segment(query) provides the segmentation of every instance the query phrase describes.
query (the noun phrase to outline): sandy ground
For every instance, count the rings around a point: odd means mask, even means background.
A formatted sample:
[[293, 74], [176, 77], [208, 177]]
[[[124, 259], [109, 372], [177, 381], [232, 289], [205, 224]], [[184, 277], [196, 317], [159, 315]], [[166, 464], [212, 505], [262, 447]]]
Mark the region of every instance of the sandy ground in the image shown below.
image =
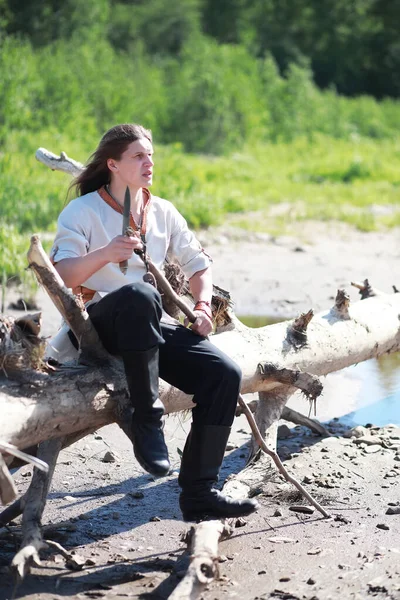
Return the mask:
[[[291, 486], [277, 476], [272, 484], [260, 485], [260, 509], [220, 545], [220, 578], [203, 593], [204, 600], [231, 598], [250, 600], [271, 598], [315, 600], [381, 598], [400, 599], [400, 514], [385, 514], [399, 506], [400, 429], [392, 427], [362, 431], [369, 438], [363, 443], [348, 436], [348, 425], [334, 419], [352, 411], [360, 381], [340, 373], [326, 378], [324, 400], [319, 407], [319, 419], [329, 422], [331, 437], [322, 439], [301, 428], [291, 426], [279, 441], [279, 451], [286, 465], [333, 516], [329, 519], [292, 511], [291, 507], [302, 503]], [[174, 470], [169, 477], [156, 481], [135, 464], [129, 442], [116, 426], [109, 426], [61, 453], [43, 520], [46, 536], [83, 557], [84, 569], [76, 571], [66, 568], [65, 559], [51, 551], [44, 552], [42, 567], [37, 567], [17, 591], [19, 597], [45, 600], [67, 598], [167, 598], [188, 565], [180, 535], [186, 529], [179, 514], [177, 472], [188, 423], [182, 416], [168, 418], [166, 434]], [[400, 284], [398, 270], [400, 232], [362, 234], [343, 227], [304, 224], [300, 237], [272, 238], [262, 233], [254, 236], [230, 229], [208, 231], [199, 235], [214, 259], [214, 282], [231, 292], [238, 313], [291, 317], [312, 307], [316, 311], [331, 306], [337, 288], [346, 288], [355, 302], [358, 293], [348, 283], [368, 277], [375, 287], [390, 292], [392, 284]], [[244, 417], [235, 421], [228, 451], [221, 474], [221, 481], [244, 466], [249, 436]], [[7, 565], [18, 547], [18, 520], [11, 534], [0, 529], [0, 600], [12, 597], [12, 584]], [[59, 318], [43, 294], [37, 295], [44, 312], [43, 334], [51, 335]], [[15, 475], [20, 492], [29, 485], [31, 469], [26, 466]], [[294, 399], [294, 407], [306, 413], [305, 403]], [[112, 451], [114, 462], [103, 462], [107, 452]]]
[[213, 269], [215, 282], [223, 288], [229, 290], [234, 301], [237, 315], [263, 315], [292, 317], [311, 308], [316, 312], [330, 307], [338, 289], [346, 289], [353, 301], [358, 299], [358, 290], [350, 285], [351, 281], [361, 281], [367, 278], [374, 287], [385, 292], [392, 292], [392, 284], [400, 286], [399, 260], [400, 256], [400, 230], [381, 233], [361, 233], [343, 224], [305, 222], [300, 224], [301, 236], [285, 236], [275, 237], [262, 233], [253, 234], [237, 229], [212, 230], [200, 234], [200, 239], [214, 259]]

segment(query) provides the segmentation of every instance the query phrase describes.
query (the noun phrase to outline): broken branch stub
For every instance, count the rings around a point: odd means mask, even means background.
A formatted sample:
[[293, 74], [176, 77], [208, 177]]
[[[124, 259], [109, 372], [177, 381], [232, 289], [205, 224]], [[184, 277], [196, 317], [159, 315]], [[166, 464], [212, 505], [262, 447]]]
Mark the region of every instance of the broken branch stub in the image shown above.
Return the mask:
[[312, 432], [317, 434], [321, 436], [331, 436], [330, 432], [318, 421], [316, 419], [312, 419], [293, 409], [286, 406], [284, 406], [281, 414], [281, 418], [297, 425], [308, 427]]
[[169, 600], [195, 600], [199, 596], [206, 586], [214, 580], [219, 575], [218, 562], [218, 544], [220, 540], [229, 536], [232, 532], [231, 528], [223, 521], [217, 520], [205, 521], [191, 528], [185, 537], [187, 542], [190, 547], [190, 562], [188, 570], [184, 577], [169, 597]]
[[57, 170], [71, 175], [74, 177], [78, 176], [83, 170], [84, 166], [80, 163], [68, 157], [66, 153], [62, 151], [59, 156], [58, 156], [44, 148], [38, 148], [35, 154], [36, 159], [52, 170]]
[[378, 290], [377, 290], [371, 286], [368, 279], [366, 278], [363, 283], [357, 282], [351, 282], [351, 285], [359, 290], [359, 294], [360, 294], [362, 300], [376, 296], [381, 294], [382, 293]]
[[339, 318], [346, 319], [350, 319], [349, 309], [350, 303], [350, 297], [345, 290], [338, 289], [335, 300], [335, 304], [333, 308], [332, 307], [332, 312]]
[[321, 381], [314, 375], [294, 369], [290, 369], [283, 366], [267, 362], [263, 363], [260, 363], [257, 368], [263, 381], [267, 381], [269, 380], [280, 383], [280, 384], [293, 386], [297, 388], [311, 401], [315, 402], [320, 395], [323, 389]]
[[289, 344], [293, 346], [295, 349], [299, 349], [307, 344], [307, 329], [310, 322], [314, 315], [314, 312], [311, 308], [307, 313], [303, 313], [298, 317], [288, 326], [286, 338]]

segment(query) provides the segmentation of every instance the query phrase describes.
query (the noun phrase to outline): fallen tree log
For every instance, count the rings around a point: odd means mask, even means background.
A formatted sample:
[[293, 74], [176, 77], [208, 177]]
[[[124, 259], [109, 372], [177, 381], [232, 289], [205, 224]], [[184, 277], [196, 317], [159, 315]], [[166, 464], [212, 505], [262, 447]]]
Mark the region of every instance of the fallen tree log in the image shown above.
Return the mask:
[[[349, 307], [345, 319], [336, 306], [314, 317], [308, 325], [305, 342], [300, 347], [291, 341], [297, 323], [285, 322], [257, 329], [247, 328], [230, 313], [231, 323], [221, 332], [211, 338], [212, 342], [224, 351], [240, 365], [243, 373], [242, 394], [258, 392], [269, 393], [267, 401], [261, 402], [263, 415], [259, 419], [265, 423], [264, 430], [279, 416], [289, 393], [299, 388], [312, 397], [312, 380], [307, 379], [307, 373], [320, 376], [385, 353], [397, 351], [400, 346], [398, 315], [400, 311], [400, 294], [382, 295], [355, 303]], [[90, 365], [65, 367], [54, 371], [29, 370], [30, 381], [18, 382], [18, 371], [7, 372], [7, 364], [3, 360], [3, 376], [0, 382], [0, 409], [9, 417], [1, 426], [0, 440], [24, 448], [46, 440], [69, 435], [90, 428], [97, 428], [117, 420], [115, 412], [118, 403], [123, 403], [126, 396], [125, 384], [121, 366], [112, 358], [107, 369], [104, 363], [104, 349], [93, 341], [90, 321], [82, 319], [87, 330], [80, 335], [83, 346], [90, 345], [91, 350]], [[167, 384], [161, 383], [161, 396], [168, 414], [192, 407], [191, 397]], [[272, 391], [289, 385], [288, 390], [278, 409], [270, 400]], [[31, 267], [37, 270], [40, 260], [39, 242], [35, 237], [32, 242], [38, 253], [31, 252]], [[72, 315], [66, 312], [66, 316], [75, 328]], [[84, 343], [87, 335], [91, 344]], [[68, 291], [59, 286], [64, 295]]]
[[[354, 304], [343, 320], [336, 305], [331, 311], [318, 315], [308, 327], [308, 334], [303, 331], [301, 347], [289, 341], [298, 329], [298, 323], [286, 323], [252, 331], [238, 323], [233, 314], [227, 331], [214, 336], [212, 341], [237, 339], [245, 341], [236, 345], [236, 360], [241, 361], [245, 376], [243, 386], [245, 391], [260, 391], [261, 400], [256, 410], [263, 416], [257, 422], [264, 427], [265, 438], [271, 437], [271, 428], [279, 417], [290, 394], [298, 387], [312, 396], [312, 386], [315, 381], [299, 370], [291, 368], [304, 363], [305, 356], [314, 356], [317, 361], [308, 363], [309, 369], [324, 373], [334, 369], [335, 364], [352, 363], [384, 352], [397, 350], [399, 346], [397, 317], [399, 309], [399, 294], [367, 300]], [[67, 368], [54, 372], [40, 373], [36, 383], [33, 379], [28, 386], [25, 376], [19, 384], [18, 376], [3, 383], [0, 400], [23, 409], [14, 413], [12, 427], [7, 423], [2, 429], [2, 435], [9, 426], [9, 442], [19, 442], [21, 447], [67, 434], [78, 436], [87, 427], [95, 428], [100, 423], [116, 420], [116, 406], [125, 393], [120, 370], [114, 371], [118, 365], [104, 369], [104, 350], [99, 348], [100, 366], [96, 364], [95, 346], [89, 354], [93, 364], [82, 367]], [[25, 498], [23, 544], [12, 563], [16, 579], [21, 579], [38, 560], [38, 552], [44, 546], [38, 525], [45, 501], [49, 480], [34, 480]], [[198, 578], [199, 568], [194, 561], [184, 582], [188, 597], [195, 598], [214, 573]], [[236, 487], [241, 478], [233, 478], [237, 494], [247, 493], [248, 473], [262, 478], [265, 468], [257, 464], [257, 469], [250, 468], [241, 473], [245, 483]], [[322, 339], [329, 338], [329, 352], [336, 355], [338, 362], [329, 361], [324, 370], [321, 355], [323, 349], [311, 325], [320, 334], [326, 332]], [[190, 405], [190, 398], [167, 388], [164, 392], [164, 399], [167, 403], [168, 392], [175, 392], [180, 400], [175, 406], [172, 400], [168, 406], [169, 413]], [[266, 363], [260, 363], [260, 357], [272, 356], [284, 366], [279, 367]], [[210, 526], [209, 536], [217, 543], [220, 527]], [[356, 330], [359, 340], [351, 344], [350, 326]], [[346, 347], [351, 356], [343, 357], [340, 350], [343, 346], [343, 339], [347, 340]], [[193, 540], [202, 539], [202, 530], [195, 528]], [[255, 346], [260, 354], [250, 367], [249, 357], [255, 355]], [[226, 490], [233, 495], [232, 480], [226, 485]], [[48, 409], [41, 414], [43, 397]], [[216, 552], [214, 547], [210, 561], [214, 565]], [[280, 344], [271, 345], [271, 340], [277, 340], [280, 333]], [[20, 390], [25, 390], [24, 399], [19, 398]], [[29, 415], [25, 411], [27, 402], [31, 408]], [[89, 336], [91, 327], [85, 322]], [[231, 356], [234, 348], [229, 342]], [[270, 445], [274, 446], [273, 434]]]

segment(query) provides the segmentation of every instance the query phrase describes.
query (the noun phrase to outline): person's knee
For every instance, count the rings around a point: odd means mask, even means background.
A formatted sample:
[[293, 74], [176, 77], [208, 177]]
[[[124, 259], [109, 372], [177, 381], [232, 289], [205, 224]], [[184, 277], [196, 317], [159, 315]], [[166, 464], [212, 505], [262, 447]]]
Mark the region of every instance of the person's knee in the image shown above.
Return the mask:
[[198, 404], [195, 409], [196, 413], [196, 418], [205, 423], [211, 425], [216, 425], [231, 426], [234, 419], [238, 397], [240, 391], [242, 375], [240, 367], [227, 356], [219, 356], [217, 361], [213, 361], [213, 367], [210, 371], [210, 376], [207, 375], [207, 389], [204, 389], [202, 394], [193, 397]]
[[230, 385], [239, 393], [241, 385], [242, 377], [242, 373], [241, 369], [238, 364], [231, 360], [230, 359], [229, 364], [226, 365], [225, 370], [225, 376]]
[[152, 315], [154, 311], [158, 312], [160, 317], [162, 309], [161, 296], [155, 287], [145, 282], [136, 282], [124, 286], [119, 290], [121, 297], [121, 309], [124, 310], [133, 311], [136, 316], [145, 317]]
[[237, 395], [240, 390], [242, 377], [242, 373], [241, 369], [237, 363], [233, 361], [229, 356], [225, 356], [219, 358], [218, 364], [216, 364], [215, 375], [216, 379], [223, 383], [224, 388], [229, 390], [230, 394]]

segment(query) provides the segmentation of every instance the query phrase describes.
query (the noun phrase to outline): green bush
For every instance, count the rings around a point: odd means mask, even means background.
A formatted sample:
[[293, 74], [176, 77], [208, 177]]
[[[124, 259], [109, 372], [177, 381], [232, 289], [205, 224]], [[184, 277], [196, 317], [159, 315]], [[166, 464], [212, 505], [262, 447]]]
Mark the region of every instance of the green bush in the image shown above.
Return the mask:
[[[378, 219], [369, 208], [374, 204], [396, 205], [400, 183], [400, 103], [393, 100], [377, 101], [369, 97], [347, 98], [340, 96], [332, 88], [321, 92], [314, 84], [311, 71], [306, 62], [289, 66], [286, 78], [281, 75], [272, 57], [258, 59], [242, 46], [220, 45], [204, 36], [194, 26], [191, 36], [182, 40], [179, 53], [174, 56], [149, 55], [141, 42], [133, 38], [116, 51], [104, 37], [83, 39], [81, 34], [33, 48], [29, 42], [0, 36], [0, 219], [4, 246], [0, 267], [10, 274], [20, 272], [25, 259], [16, 254], [33, 232], [54, 231], [57, 217], [66, 201], [69, 178], [64, 174], [50, 172], [33, 158], [36, 148], [43, 146], [56, 153], [63, 151], [83, 163], [94, 150], [102, 133], [117, 122], [139, 121], [153, 130], [156, 148], [156, 172], [154, 192], [173, 201], [194, 228], [224, 222], [229, 214], [260, 210], [263, 214], [251, 227], [268, 228], [267, 214], [271, 204], [283, 201], [293, 206], [293, 218], [341, 219], [364, 229], [400, 223], [397, 211]], [[192, 10], [196, 10], [197, 0], [191, 0]]]
[[13, 279], [19, 281], [27, 265], [26, 255], [29, 245], [29, 240], [25, 239], [18, 231], [16, 227], [12, 225], [2, 224], [0, 227], [0, 282], [4, 281], [11, 282]]
[[213, 155], [223, 153], [243, 144], [244, 140], [266, 138], [267, 109], [263, 99], [262, 88], [259, 76], [259, 63], [241, 46], [223, 46], [199, 36], [185, 46], [181, 59], [177, 62], [171, 63], [168, 70], [169, 116], [167, 131], [170, 140], [182, 142], [186, 150], [193, 152], [202, 152]]

